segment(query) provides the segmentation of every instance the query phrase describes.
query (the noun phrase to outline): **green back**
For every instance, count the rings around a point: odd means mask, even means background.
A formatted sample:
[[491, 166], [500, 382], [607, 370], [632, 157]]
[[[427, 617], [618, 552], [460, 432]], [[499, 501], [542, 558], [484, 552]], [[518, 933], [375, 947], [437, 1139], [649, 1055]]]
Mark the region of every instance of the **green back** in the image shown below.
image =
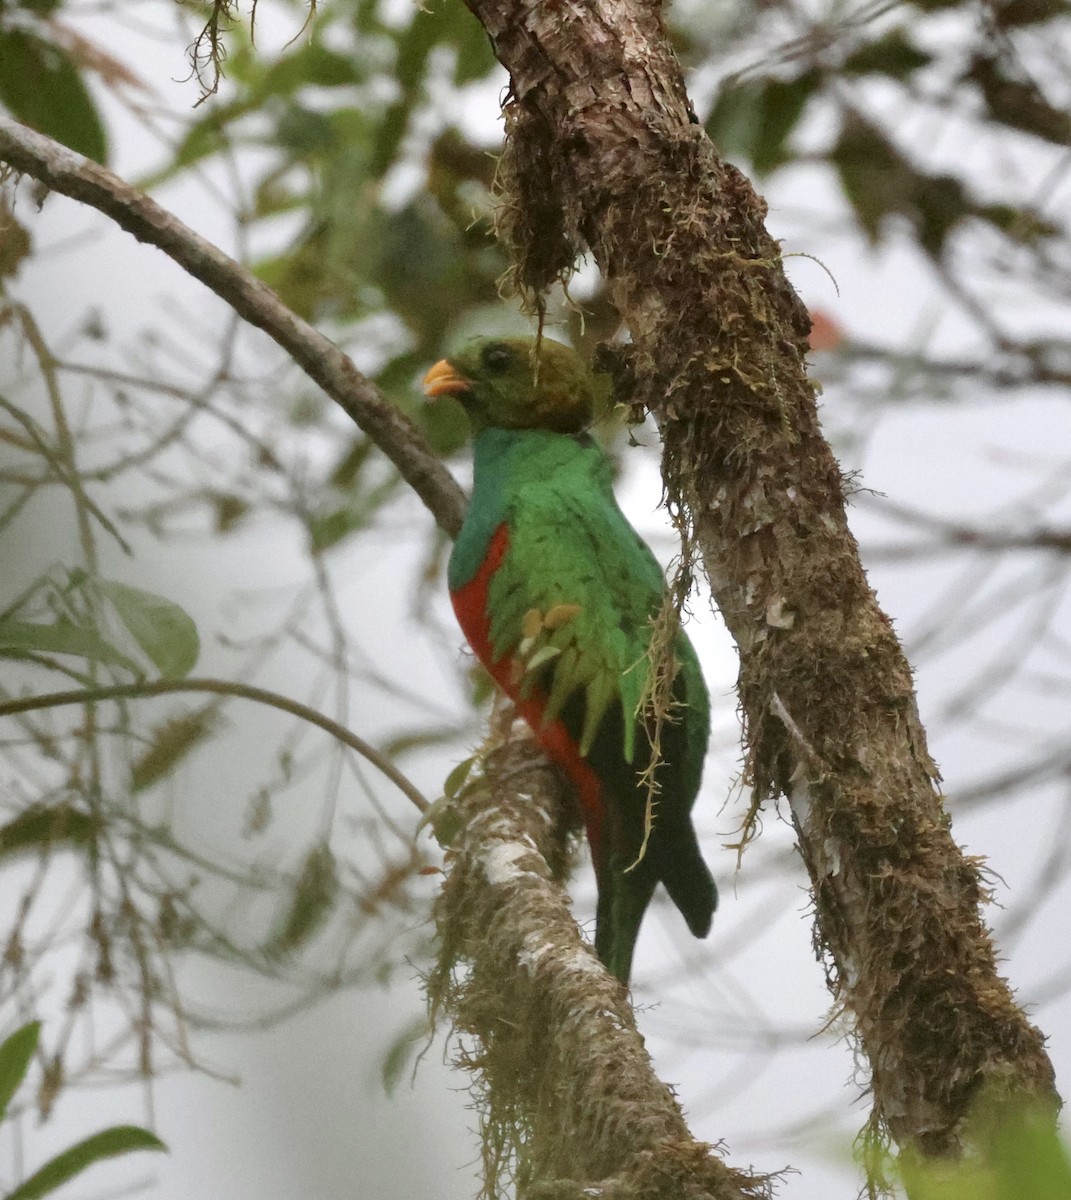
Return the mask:
[[[549, 692], [547, 717], [558, 716], [576, 691], [583, 692], [582, 728], [570, 731], [587, 755], [602, 717], [613, 702], [623, 707], [624, 758], [633, 763], [637, 749], [637, 713], [646, 686], [651, 623], [661, 605], [665, 578], [653, 554], [624, 518], [613, 496], [610, 463], [587, 435], [566, 436], [542, 430], [511, 430], [489, 427], [475, 438], [475, 486], [469, 514], [450, 561], [449, 580], [452, 591], [467, 582], [478, 570], [495, 529], [505, 521], [510, 531], [509, 551], [489, 585], [490, 643], [495, 660], [512, 653], [528, 666], [523, 692], [537, 684]], [[687, 687], [688, 762], [680, 777], [681, 800], [689, 806], [698, 787], [709, 727], [707, 695], [694, 651], [683, 632], [677, 639], [676, 652]], [[533, 610], [548, 618], [549, 626], [534, 630]], [[579, 611], [557, 610], [561, 606], [579, 606]]]

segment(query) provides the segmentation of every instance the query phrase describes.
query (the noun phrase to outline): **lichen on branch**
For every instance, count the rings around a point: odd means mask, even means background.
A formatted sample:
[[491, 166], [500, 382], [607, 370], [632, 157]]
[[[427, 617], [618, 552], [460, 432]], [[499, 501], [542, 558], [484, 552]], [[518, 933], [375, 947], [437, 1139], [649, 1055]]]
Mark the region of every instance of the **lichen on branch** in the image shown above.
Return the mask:
[[436, 907], [441, 957], [428, 983], [433, 1015], [450, 1020], [459, 1046], [459, 1063], [471, 1072], [481, 1127], [485, 1197], [499, 1197], [507, 1180], [515, 1183], [518, 1200], [579, 1200], [584, 1196], [653, 1200], [756, 1200], [770, 1195], [770, 1179], [733, 1170], [709, 1146], [692, 1138], [673, 1092], [654, 1073], [624, 987], [603, 968], [571, 917], [561, 881], [567, 861], [562, 852], [567, 831], [577, 823], [573, 804], [524, 727], [518, 726], [484, 754], [484, 777], [462, 789], [444, 826], [457, 830], [447, 849], [447, 878]]

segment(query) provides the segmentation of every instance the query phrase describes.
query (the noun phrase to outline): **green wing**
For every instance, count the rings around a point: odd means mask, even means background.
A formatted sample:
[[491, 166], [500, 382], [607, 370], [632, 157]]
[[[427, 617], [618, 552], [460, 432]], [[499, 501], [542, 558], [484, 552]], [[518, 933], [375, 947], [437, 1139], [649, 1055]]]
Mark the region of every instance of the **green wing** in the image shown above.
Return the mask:
[[654, 556], [623, 517], [610, 490], [608, 465], [599, 451], [591, 446], [570, 468], [513, 490], [506, 515], [510, 533], [509, 549], [489, 588], [490, 638], [496, 660], [509, 653], [523, 665], [522, 696], [537, 684], [547, 691], [546, 720], [559, 716], [571, 695], [583, 690], [583, 728], [574, 732], [582, 756], [588, 754], [600, 721], [612, 703], [621, 703], [624, 719], [624, 758], [631, 763], [636, 755], [636, 717], [647, 679], [651, 620], [660, 607], [665, 582]]

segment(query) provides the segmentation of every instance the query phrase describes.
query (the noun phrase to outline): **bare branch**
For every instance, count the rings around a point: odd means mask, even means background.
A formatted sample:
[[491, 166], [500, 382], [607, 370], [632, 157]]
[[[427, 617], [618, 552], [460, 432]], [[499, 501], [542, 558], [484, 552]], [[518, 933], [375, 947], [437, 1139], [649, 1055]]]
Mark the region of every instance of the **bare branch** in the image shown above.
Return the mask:
[[287, 712], [319, 727], [369, 761], [404, 793], [422, 813], [429, 809], [428, 801], [394, 764], [371, 745], [331, 718], [302, 703], [268, 690], [232, 681], [194, 678], [190, 679], [152, 681], [41, 694], [0, 703], [0, 717], [51, 708], [182, 693], [209, 693], [246, 699]]
[[0, 160], [60, 193], [99, 210], [140, 241], [156, 246], [233, 308], [246, 321], [267, 333], [386, 454], [448, 535], [455, 536], [463, 518], [465, 499], [462, 491], [413, 426], [356, 368], [340, 348], [288, 309], [271, 288], [147, 196], [96, 163], [0, 113]]
[[867, 560], [882, 561], [908, 560], [936, 555], [947, 556], [950, 550], [962, 549], [992, 554], [1005, 554], [1011, 551], [1046, 551], [1062, 555], [1071, 555], [1071, 529], [1039, 526], [1018, 528], [1000, 527], [996, 518], [990, 517], [977, 525], [971, 525], [890, 501], [887, 497], [869, 497], [864, 494], [860, 497], [862, 504], [879, 514], [933, 535], [935, 540], [928, 542], [875, 542], [867, 548]]

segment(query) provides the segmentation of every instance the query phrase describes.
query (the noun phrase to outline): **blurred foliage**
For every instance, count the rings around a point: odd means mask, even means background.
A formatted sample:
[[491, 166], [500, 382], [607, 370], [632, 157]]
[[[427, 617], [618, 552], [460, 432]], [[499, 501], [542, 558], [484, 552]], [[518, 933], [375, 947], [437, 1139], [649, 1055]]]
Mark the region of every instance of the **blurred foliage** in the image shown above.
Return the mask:
[[[320, 5], [307, 31], [276, 59], [265, 61], [240, 27], [233, 31], [225, 63], [227, 96], [191, 121], [170, 162], [143, 182], [154, 187], [219, 154], [250, 146], [271, 146], [274, 158], [252, 183], [247, 222], [267, 222], [285, 215], [295, 218], [297, 231], [278, 252], [256, 262], [257, 271], [297, 313], [312, 321], [356, 322], [388, 310], [405, 325], [404, 351], [390, 356], [373, 375], [385, 392], [411, 410], [412, 374], [442, 352], [451, 325], [460, 315], [498, 303], [496, 281], [506, 265], [490, 234], [490, 189], [496, 164], [490, 147], [470, 143], [453, 124], [427, 130], [430, 80], [460, 88], [488, 79], [495, 66], [485, 33], [461, 5], [442, 0], [416, 10], [407, 25], [388, 19], [379, 3], [367, 1], [358, 5]], [[427, 431], [444, 449], [458, 446], [462, 432], [457, 417], [444, 428], [441, 419], [428, 423]], [[418, 154], [423, 178], [406, 181]]]
[[[199, 653], [199, 637], [192, 619], [177, 604], [148, 592], [115, 581], [93, 580], [82, 568], [68, 573], [58, 568], [41, 577], [0, 616], [0, 658], [33, 658], [40, 661], [46, 656], [60, 656], [49, 660], [75, 678], [88, 683], [89, 674], [66, 661], [70, 658], [85, 659], [88, 665], [110, 665], [135, 678], [142, 678], [151, 667], [163, 678], [180, 678], [191, 672]], [[133, 657], [139, 650], [145, 659], [140, 663]]]
[[[0, 100], [13, 116], [31, 127], [100, 162], [107, 159], [107, 139], [99, 112], [82, 77], [79, 65], [65, 49], [40, 31], [38, 21], [26, 27], [14, 24], [0, 26]], [[55, 5], [34, 3], [26, 6], [27, 15], [41, 16]]]
[[981, 1149], [971, 1160], [957, 1163], [927, 1161], [903, 1155], [897, 1164], [888, 1164], [881, 1173], [899, 1177], [910, 1200], [1023, 1200], [1064, 1200], [1071, 1195], [1071, 1158], [1051, 1115], [1028, 1108], [994, 1104], [996, 1097], [984, 1092], [976, 1104], [973, 1119], [983, 1131], [974, 1143]]
[[[4, 1195], [4, 1200], [37, 1200], [52, 1193], [93, 1165], [138, 1150], [166, 1151], [166, 1147], [151, 1131], [128, 1125], [108, 1128], [79, 1142], [58, 1154]], [[8, 1108], [17, 1090], [27, 1077], [39, 1041], [40, 1024], [32, 1021], [12, 1033], [0, 1046], [0, 1122], [10, 1118]]]
[[[773, 74], [759, 69], [727, 77], [718, 87], [705, 125], [714, 142], [732, 157], [742, 157], [760, 178], [796, 161], [822, 162], [835, 171], [844, 197], [870, 243], [878, 243], [886, 233], [888, 217], [902, 216], [912, 223], [920, 248], [937, 259], [945, 253], [950, 235], [970, 219], [986, 222], [1008, 237], [1030, 242], [1060, 234], [1059, 226], [1043, 218], [1033, 206], [1010, 194], [996, 202], [978, 197], [969, 155], [943, 169], [932, 159], [931, 144], [905, 141], [890, 116], [913, 103], [935, 122], [967, 125], [978, 138], [1006, 127], [1065, 146], [1071, 133], [1068, 113], [1050, 103], [1029, 69], [1016, 37], [1045, 36], [1037, 27], [1053, 24], [1059, 37], [1067, 37], [1067, 3], [1025, 5], [926, 3], [913, 6], [934, 17], [892, 10], [862, 7], [840, 28], [817, 23]], [[962, 66], [963, 48], [943, 33], [952, 10], [965, 19], [977, 13], [978, 24], [966, 35], [975, 48], [966, 67]], [[808, 135], [807, 124], [821, 114], [823, 131]]]

